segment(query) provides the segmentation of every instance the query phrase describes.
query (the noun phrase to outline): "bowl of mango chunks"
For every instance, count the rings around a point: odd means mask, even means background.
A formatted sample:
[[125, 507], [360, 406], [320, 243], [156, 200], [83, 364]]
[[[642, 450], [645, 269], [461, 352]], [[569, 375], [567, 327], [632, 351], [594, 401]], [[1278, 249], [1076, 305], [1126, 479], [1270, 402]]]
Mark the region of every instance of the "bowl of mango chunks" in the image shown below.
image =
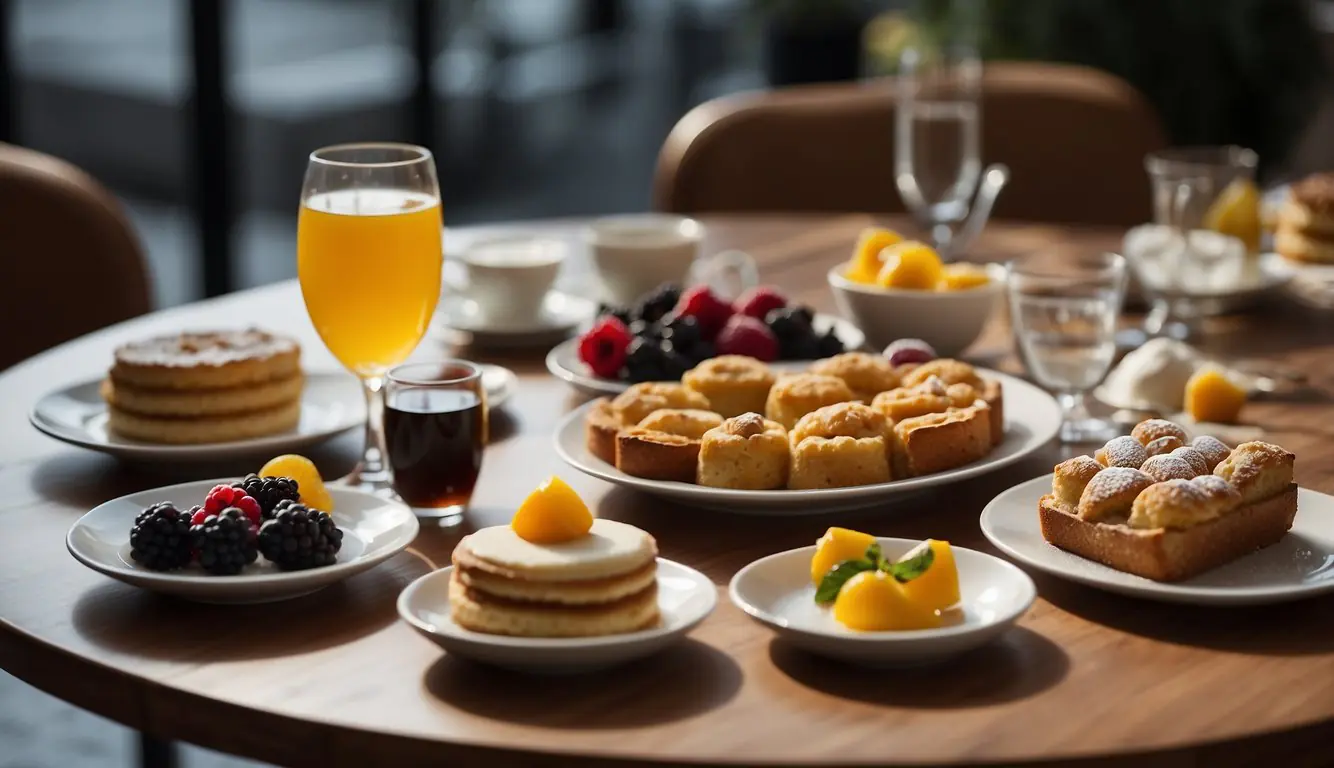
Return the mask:
[[999, 264], [944, 263], [936, 251], [924, 243], [905, 239], [892, 230], [868, 229], [862, 232], [849, 261], [838, 264], [828, 272], [827, 278], [840, 313], [863, 332], [870, 347], [881, 348], [900, 338], [916, 338], [926, 342], [942, 357], [958, 356], [978, 339], [1004, 291], [1006, 271]]

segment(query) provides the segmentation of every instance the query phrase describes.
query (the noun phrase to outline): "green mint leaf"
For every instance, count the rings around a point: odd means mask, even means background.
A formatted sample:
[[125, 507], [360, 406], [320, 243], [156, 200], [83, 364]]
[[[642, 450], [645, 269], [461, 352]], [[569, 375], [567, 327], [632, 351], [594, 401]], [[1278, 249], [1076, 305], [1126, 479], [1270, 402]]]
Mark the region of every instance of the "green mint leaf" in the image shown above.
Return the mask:
[[875, 570], [877, 566], [872, 561], [864, 560], [848, 560], [840, 563], [830, 570], [822, 579], [816, 591], [815, 600], [819, 604], [828, 604], [834, 602], [845, 583], [858, 573]]
[[906, 560], [892, 563], [887, 570], [898, 582], [907, 582], [919, 577], [929, 569], [934, 560], [934, 551], [929, 547], [925, 547], [922, 552]]
[[864, 557], [874, 568], [879, 567], [883, 560], [883, 556], [880, 544], [876, 541], [869, 545]]

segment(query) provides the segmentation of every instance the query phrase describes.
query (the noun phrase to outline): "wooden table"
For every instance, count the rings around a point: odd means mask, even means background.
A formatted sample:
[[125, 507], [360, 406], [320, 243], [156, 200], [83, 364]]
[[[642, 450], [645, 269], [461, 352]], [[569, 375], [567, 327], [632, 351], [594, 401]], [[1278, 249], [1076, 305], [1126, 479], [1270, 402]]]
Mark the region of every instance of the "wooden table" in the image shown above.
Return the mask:
[[[936, 669], [876, 672], [829, 663], [783, 646], [726, 601], [681, 647], [628, 667], [583, 677], [529, 677], [482, 668], [448, 657], [396, 619], [394, 599], [408, 582], [446, 562], [460, 530], [424, 530], [412, 549], [368, 573], [308, 598], [269, 606], [217, 607], [176, 602], [115, 582], [82, 567], [65, 552], [64, 535], [77, 516], [107, 498], [164, 483], [163, 467], [131, 467], [47, 440], [24, 423], [28, 406], [49, 387], [102, 374], [114, 344], [153, 332], [254, 323], [300, 335], [310, 369], [334, 367], [306, 320], [295, 284], [283, 284], [155, 314], [65, 345], [0, 375], [0, 665], [48, 693], [151, 734], [290, 765], [544, 765], [579, 758], [567, 764], [919, 764], [1021, 762], [1054, 759], [1103, 764], [1326, 765], [1334, 754], [1334, 600], [1248, 610], [1208, 610], [1135, 602], [1035, 574], [1041, 598], [1016, 629], [995, 645]], [[1055, 444], [1015, 467], [872, 512], [801, 519], [755, 519], [686, 508], [614, 488], [563, 467], [551, 447], [552, 426], [579, 398], [543, 372], [538, 352], [503, 359], [522, 373], [521, 385], [486, 457], [471, 525], [501, 524], [529, 489], [552, 472], [568, 478], [601, 515], [642, 525], [656, 535], [664, 555], [704, 570], [722, 590], [736, 569], [760, 555], [810, 543], [830, 524], [846, 524], [886, 535], [942, 538], [989, 551], [976, 522], [985, 502], [1016, 482], [1045, 473], [1072, 450]], [[1308, 373], [1312, 391], [1286, 402], [1253, 403], [1245, 414], [1298, 455], [1297, 480], [1306, 487], [1334, 493], [1330, 387], [1334, 382], [1334, 331], [1320, 318], [1282, 307], [1221, 323], [1228, 333], [1209, 342], [1221, 352], [1280, 362]], [[764, 277], [823, 310], [831, 306], [822, 273], [845, 254], [866, 217], [784, 217], [709, 220], [709, 248], [745, 247], [759, 259]], [[980, 255], [1001, 259], [1049, 248], [1113, 248], [1120, 233], [996, 224], [976, 247]], [[358, 446], [354, 434], [314, 454], [328, 476], [348, 468]], [[997, 321], [977, 350], [1014, 371], [1005, 325]], [[175, 470], [197, 479], [248, 468]], [[434, 341], [421, 354], [440, 354]]]

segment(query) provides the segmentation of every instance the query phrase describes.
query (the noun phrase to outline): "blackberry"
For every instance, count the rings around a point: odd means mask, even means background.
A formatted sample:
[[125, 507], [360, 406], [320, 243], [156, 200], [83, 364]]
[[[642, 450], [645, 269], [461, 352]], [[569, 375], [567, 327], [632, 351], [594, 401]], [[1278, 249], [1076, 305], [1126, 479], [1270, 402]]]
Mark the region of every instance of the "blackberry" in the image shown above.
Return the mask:
[[835, 333], [832, 327], [817, 339], [818, 355], [821, 358], [830, 357], [841, 354], [846, 350], [844, 344]]
[[130, 534], [131, 559], [148, 569], [164, 571], [180, 569], [188, 565], [192, 558], [189, 514], [178, 510], [171, 502], [164, 502], [146, 508], [137, 516]]
[[633, 311], [628, 308], [603, 303], [598, 306], [597, 317], [610, 316], [615, 317], [628, 327], [636, 318]]
[[272, 519], [274, 507], [284, 500], [299, 501], [299, 487], [296, 480], [285, 477], [268, 477], [262, 478], [251, 472], [241, 482], [235, 485], [257, 501], [264, 519]]
[[277, 505], [274, 516], [260, 527], [258, 545], [263, 556], [282, 570], [300, 570], [332, 565], [341, 546], [343, 535], [326, 512], [310, 508], [298, 502], [284, 500]]
[[633, 321], [627, 328], [634, 337], [655, 340], [661, 337], [661, 330], [657, 324], [643, 319]]
[[635, 311], [638, 317], [650, 323], [655, 323], [669, 313], [676, 305], [680, 297], [680, 288], [670, 284], [664, 284], [640, 299]]
[[663, 356], [658, 342], [649, 339], [637, 338], [632, 341], [627, 349], [627, 355], [625, 363], [625, 378], [632, 383], [661, 380], [663, 376]]
[[669, 339], [678, 352], [687, 353], [702, 341], [702, 334], [696, 318], [689, 316], [676, 316], [666, 323], [661, 336], [665, 339]]
[[199, 564], [206, 572], [216, 575], [237, 575], [244, 566], [255, 561], [258, 553], [250, 521], [243, 511], [234, 507], [228, 507], [216, 515], [210, 515], [200, 524], [193, 526], [190, 531], [194, 546], [198, 553]]

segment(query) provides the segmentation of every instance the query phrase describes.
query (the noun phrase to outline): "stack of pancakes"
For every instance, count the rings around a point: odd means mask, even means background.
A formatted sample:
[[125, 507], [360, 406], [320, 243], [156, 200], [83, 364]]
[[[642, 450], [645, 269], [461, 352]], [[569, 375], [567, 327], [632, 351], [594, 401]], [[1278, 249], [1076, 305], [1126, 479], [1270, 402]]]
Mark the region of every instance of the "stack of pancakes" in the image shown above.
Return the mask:
[[1288, 196], [1277, 212], [1274, 239], [1275, 250], [1284, 257], [1295, 261], [1317, 263], [1334, 263], [1334, 174], [1324, 173], [1308, 177], [1292, 185]]
[[123, 437], [157, 443], [190, 444], [225, 442], [274, 434], [295, 428], [299, 420], [304, 379], [300, 367], [300, 346], [295, 340], [255, 330], [222, 332], [184, 333], [124, 345], [116, 350], [113, 366], [100, 391], [109, 408], [108, 430]]
[[648, 533], [634, 526], [598, 518], [586, 536], [558, 544], [536, 544], [522, 539], [508, 525], [482, 529], [462, 539], [454, 551], [450, 593], [451, 612], [454, 622], [471, 631], [525, 637], [585, 637], [627, 633], [658, 624], [656, 543]]

